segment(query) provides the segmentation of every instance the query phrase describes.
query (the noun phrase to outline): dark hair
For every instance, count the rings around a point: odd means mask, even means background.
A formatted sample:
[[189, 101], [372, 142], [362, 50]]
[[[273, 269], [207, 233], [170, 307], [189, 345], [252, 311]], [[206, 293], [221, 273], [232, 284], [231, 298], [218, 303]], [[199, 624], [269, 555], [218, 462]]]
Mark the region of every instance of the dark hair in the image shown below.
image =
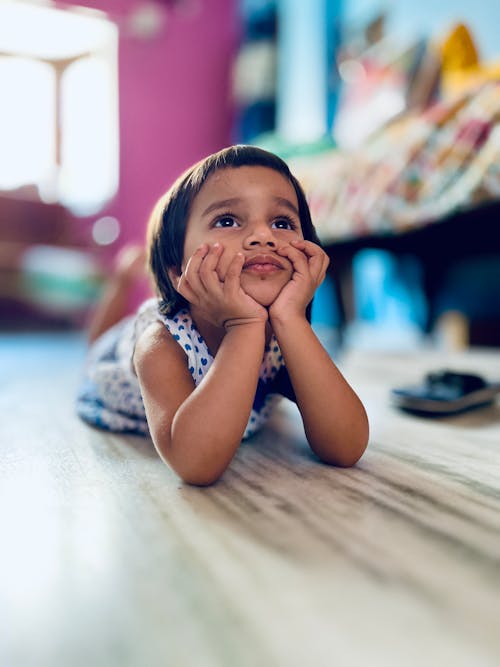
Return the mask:
[[296, 178], [292, 175], [288, 166], [283, 160], [274, 154], [254, 146], [246, 145], [235, 145], [224, 149], [209, 156], [194, 165], [181, 175], [155, 206], [149, 220], [147, 233], [148, 265], [153, 277], [160, 300], [160, 309], [165, 314], [173, 314], [183, 307], [187, 306], [187, 302], [175, 289], [168, 275], [168, 269], [174, 268], [180, 274], [183, 259], [185, 236], [192, 202], [211, 174], [221, 169], [248, 166], [268, 167], [280, 173], [291, 182], [297, 196], [302, 233], [305, 239], [320, 244], [313, 225], [308, 204], [301, 186]]

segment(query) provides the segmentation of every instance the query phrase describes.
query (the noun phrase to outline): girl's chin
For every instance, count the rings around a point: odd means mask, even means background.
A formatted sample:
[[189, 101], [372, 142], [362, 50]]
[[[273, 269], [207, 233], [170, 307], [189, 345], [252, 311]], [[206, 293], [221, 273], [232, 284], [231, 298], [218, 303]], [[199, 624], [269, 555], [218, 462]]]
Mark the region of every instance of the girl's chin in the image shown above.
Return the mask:
[[242, 285], [245, 292], [258, 303], [263, 306], [266, 307], [270, 306], [277, 298], [284, 286], [268, 285], [254, 285], [248, 286]]

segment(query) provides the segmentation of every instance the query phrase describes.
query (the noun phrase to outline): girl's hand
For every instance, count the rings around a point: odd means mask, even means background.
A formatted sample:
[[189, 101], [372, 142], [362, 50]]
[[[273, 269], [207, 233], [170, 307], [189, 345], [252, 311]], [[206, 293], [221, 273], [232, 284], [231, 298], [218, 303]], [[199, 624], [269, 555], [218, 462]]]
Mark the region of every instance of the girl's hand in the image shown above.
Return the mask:
[[206, 319], [217, 326], [226, 327], [259, 321], [265, 322], [268, 318], [267, 310], [243, 291], [240, 281], [241, 272], [245, 260], [243, 254], [238, 253], [231, 259], [224, 276], [221, 271], [221, 258], [224, 252], [224, 247], [216, 242], [212, 247], [205, 243], [197, 249], [188, 261], [184, 272], [178, 279], [176, 290], [191, 304], [197, 307]]
[[316, 290], [325, 278], [327, 268], [329, 264], [329, 259], [325, 252], [315, 243], [304, 240], [294, 240], [289, 244], [277, 250], [278, 254], [287, 258], [292, 263], [294, 271], [291, 280], [281, 291], [277, 298], [269, 308], [269, 315], [271, 319], [279, 319], [284, 320], [295, 316], [304, 317], [306, 308], [312, 299]]

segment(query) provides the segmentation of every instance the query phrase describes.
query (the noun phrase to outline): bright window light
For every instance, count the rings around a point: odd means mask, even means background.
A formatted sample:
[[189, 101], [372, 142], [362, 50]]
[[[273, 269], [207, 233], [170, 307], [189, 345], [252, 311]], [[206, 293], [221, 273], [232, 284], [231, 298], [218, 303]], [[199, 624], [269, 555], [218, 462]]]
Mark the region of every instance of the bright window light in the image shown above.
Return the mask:
[[44, 184], [53, 176], [53, 157], [55, 153], [55, 74], [52, 68], [44, 62], [22, 58], [10, 57], [0, 57], [0, 89], [2, 93], [2, 101], [0, 108], [0, 186], [5, 189], [13, 189], [29, 183]]
[[61, 124], [63, 138], [61, 158], [62, 163], [61, 196], [63, 203], [83, 208], [89, 205], [93, 208], [98, 208], [100, 202], [105, 201], [110, 192], [115, 192], [117, 185], [117, 167], [115, 142], [109, 140], [116, 134], [116, 119], [113, 111], [114, 105], [110, 104], [109, 91], [113, 89], [113, 79], [111, 70], [104, 66], [101, 59], [97, 57], [81, 58], [67, 69], [62, 80], [62, 97], [66, 102], [62, 108]]
[[3, 93], [0, 108], [0, 190], [12, 190], [26, 186], [35, 186], [42, 201], [60, 201], [76, 214], [89, 215], [98, 211], [117, 192], [119, 159], [117, 68], [118, 28], [100, 12], [77, 8], [63, 10], [24, 2], [3, 0], [0, 4], [0, 89]]

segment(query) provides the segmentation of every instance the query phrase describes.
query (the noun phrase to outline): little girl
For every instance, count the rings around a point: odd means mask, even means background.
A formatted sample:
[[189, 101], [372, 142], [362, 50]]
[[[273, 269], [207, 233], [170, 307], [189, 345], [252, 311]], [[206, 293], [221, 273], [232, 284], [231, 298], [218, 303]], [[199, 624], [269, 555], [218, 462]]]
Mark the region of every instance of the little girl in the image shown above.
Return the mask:
[[216, 481], [229, 465], [242, 439], [250, 436], [262, 426], [279, 394], [297, 402], [309, 445], [322, 462], [349, 467], [361, 457], [368, 443], [368, 421], [362, 404], [318, 340], [309, 323], [309, 309], [315, 290], [324, 279], [329, 259], [319, 245], [302, 188], [285, 163], [277, 156], [252, 146], [232, 146], [206, 158], [185, 172], [159, 201], [150, 218], [147, 236], [148, 263], [156, 286], [157, 298], [148, 300], [135, 315], [119, 322], [96, 339], [90, 350], [85, 379], [78, 398], [78, 414], [89, 423], [116, 432], [150, 434], [159, 454], [185, 482], [204, 486]]

